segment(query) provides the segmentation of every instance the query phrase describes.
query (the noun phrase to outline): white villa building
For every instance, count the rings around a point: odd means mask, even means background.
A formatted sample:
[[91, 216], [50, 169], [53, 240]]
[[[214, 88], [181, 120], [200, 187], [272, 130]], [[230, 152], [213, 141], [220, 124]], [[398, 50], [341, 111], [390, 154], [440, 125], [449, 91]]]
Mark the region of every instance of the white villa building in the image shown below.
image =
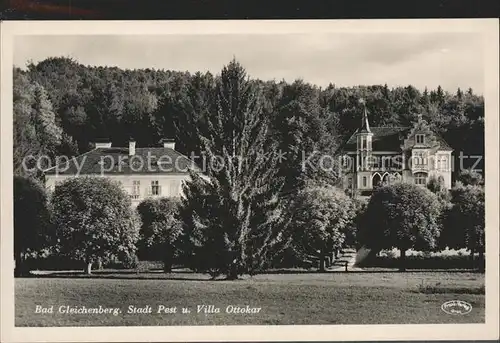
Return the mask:
[[95, 143], [95, 148], [70, 160], [59, 164], [45, 171], [45, 181], [48, 188], [53, 190], [57, 183], [69, 178], [80, 176], [100, 176], [119, 181], [130, 196], [134, 207], [138, 205], [141, 201], [149, 197], [179, 197], [182, 193], [182, 181], [189, 179], [189, 169], [199, 169], [189, 158], [175, 150], [175, 142], [171, 140], [162, 140], [163, 146], [158, 147], [136, 148], [136, 142], [131, 140], [128, 147], [112, 147], [110, 142], [101, 142]]
[[413, 182], [418, 185], [425, 186], [431, 177], [441, 178], [446, 188], [450, 189], [452, 185], [452, 149], [443, 138], [430, 130], [426, 122], [420, 117], [413, 127], [370, 127], [367, 112], [365, 106], [361, 125], [340, 150], [343, 161], [342, 176], [342, 185], [344, 189], [349, 190], [362, 196], [369, 196], [374, 188], [383, 183], [390, 183], [396, 180], [407, 182]]

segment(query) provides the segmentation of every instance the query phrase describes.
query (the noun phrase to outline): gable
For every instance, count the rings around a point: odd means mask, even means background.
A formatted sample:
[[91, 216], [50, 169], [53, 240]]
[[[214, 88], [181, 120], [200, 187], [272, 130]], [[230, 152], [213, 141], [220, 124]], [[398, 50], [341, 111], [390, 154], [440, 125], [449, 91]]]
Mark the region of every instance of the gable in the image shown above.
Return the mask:
[[409, 132], [405, 138], [402, 143], [402, 149], [407, 150], [417, 148], [421, 148], [430, 149], [435, 151], [440, 150], [452, 150], [450, 146], [446, 142], [444, 139], [430, 129], [429, 125], [423, 120], [419, 120]]

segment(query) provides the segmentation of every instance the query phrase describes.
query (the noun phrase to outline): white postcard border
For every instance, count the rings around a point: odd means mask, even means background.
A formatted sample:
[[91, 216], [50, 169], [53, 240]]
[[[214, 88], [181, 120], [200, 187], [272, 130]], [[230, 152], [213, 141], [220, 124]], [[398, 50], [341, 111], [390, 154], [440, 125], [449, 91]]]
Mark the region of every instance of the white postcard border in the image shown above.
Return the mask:
[[[248, 341], [271, 340], [275, 341], [370, 340], [461, 340], [498, 339], [499, 305], [498, 291], [499, 249], [498, 173], [499, 159], [498, 142], [499, 116], [498, 52], [499, 46], [498, 19], [454, 19], [364, 20], [350, 20], [220, 21], [24, 21], [2, 22], [0, 27], [1, 39], [1, 175], [1, 310], [0, 314], [2, 342], [36, 342], [47, 341], [60, 342], [107, 341], [111, 342], [130, 341], [211, 341], [217, 340]], [[484, 46], [486, 164], [486, 256], [486, 324], [382, 325], [309, 325], [267, 326], [182, 326], [160, 327], [98, 327], [14, 328], [13, 226], [12, 147], [12, 64], [13, 43], [16, 35], [95, 35], [99, 34], [114, 35], [218, 34], [263, 34], [320, 33], [326, 32], [370, 33], [383, 32], [477, 32], [482, 34]]]

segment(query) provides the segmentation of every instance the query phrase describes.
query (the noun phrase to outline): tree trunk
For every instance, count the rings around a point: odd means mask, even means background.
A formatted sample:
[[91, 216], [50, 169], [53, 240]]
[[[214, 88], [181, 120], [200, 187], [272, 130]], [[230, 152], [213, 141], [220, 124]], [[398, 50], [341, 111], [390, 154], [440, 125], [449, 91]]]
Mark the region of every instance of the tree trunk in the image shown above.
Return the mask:
[[228, 280], [237, 280], [238, 278], [237, 268], [235, 263], [232, 263], [230, 266], [229, 271], [226, 278]]
[[17, 253], [15, 257], [15, 265], [14, 276], [20, 277], [18, 276], [23, 276], [24, 272], [23, 273], [23, 268], [22, 257], [20, 253]]
[[400, 249], [400, 266], [399, 271], [405, 271], [406, 269], [406, 249]]
[[163, 264], [163, 269], [164, 273], [171, 273], [172, 271], [172, 259], [173, 261], [172, 254], [172, 250], [170, 246], [168, 245], [167, 245], [165, 250]]
[[323, 250], [321, 250], [319, 260], [319, 272], [325, 272], [325, 256]]
[[331, 260], [329, 255], [326, 255], [325, 258], [325, 267], [328, 268], [331, 266]]
[[91, 275], [92, 273], [92, 262], [87, 262], [86, 265], [86, 267], [84, 271], [87, 275]]
[[474, 269], [475, 267], [474, 259], [475, 249], [473, 248], [470, 249], [470, 254], [469, 258], [471, 267], [471, 269]]
[[485, 267], [484, 251], [480, 250], [479, 253], [478, 264], [479, 262], [479, 270], [484, 273]]

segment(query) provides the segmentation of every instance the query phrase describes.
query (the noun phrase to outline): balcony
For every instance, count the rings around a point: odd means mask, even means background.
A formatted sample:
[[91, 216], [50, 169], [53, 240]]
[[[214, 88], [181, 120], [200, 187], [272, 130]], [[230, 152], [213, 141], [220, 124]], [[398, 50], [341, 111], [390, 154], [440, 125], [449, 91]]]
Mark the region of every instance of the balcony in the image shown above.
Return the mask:
[[412, 172], [412, 173], [419, 172], [428, 172], [431, 168], [432, 161], [428, 156], [426, 153], [418, 152], [414, 153], [408, 161], [409, 167]]
[[428, 164], [413, 164], [412, 163], [411, 168], [412, 173], [421, 172], [428, 172], [430, 169]]

